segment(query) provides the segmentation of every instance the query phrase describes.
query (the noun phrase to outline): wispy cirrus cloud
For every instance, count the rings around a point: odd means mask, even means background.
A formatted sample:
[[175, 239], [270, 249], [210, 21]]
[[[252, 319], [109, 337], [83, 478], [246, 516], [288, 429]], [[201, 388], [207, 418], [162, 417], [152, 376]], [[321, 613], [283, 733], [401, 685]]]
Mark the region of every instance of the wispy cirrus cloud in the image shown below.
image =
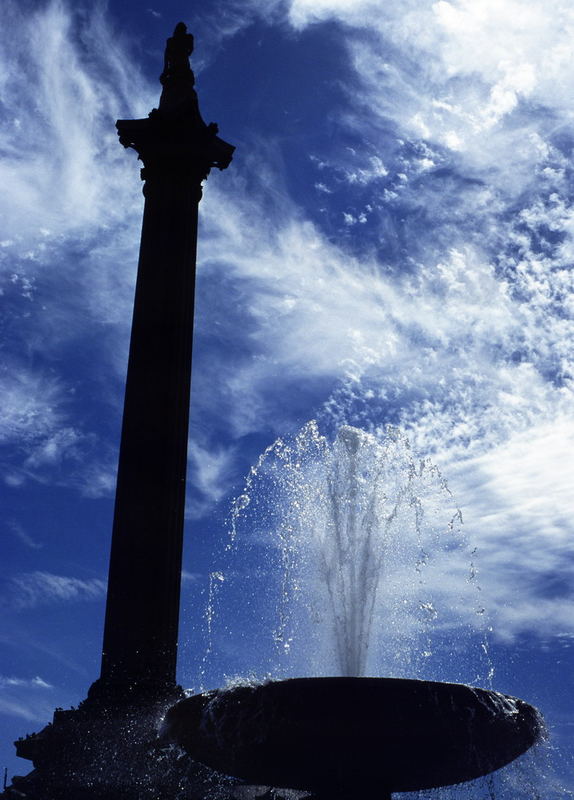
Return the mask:
[[10, 578], [4, 593], [4, 602], [17, 610], [29, 609], [45, 604], [100, 600], [105, 596], [106, 588], [106, 582], [99, 579], [81, 579], [73, 577], [58, 575], [44, 571], [35, 571], [27, 573], [21, 573]]
[[28, 548], [32, 550], [36, 550], [41, 549], [44, 545], [44, 543], [31, 536], [23, 526], [16, 520], [11, 519], [5, 520], [5, 527], [11, 532], [14, 537]]
[[203, 447], [195, 440], [191, 440], [189, 444], [189, 468], [194, 492], [194, 496], [188, 498], [186, 505], [186, 514], [194, 519], [202, 516], [217, 503], [223, 499], [228, 491], [233, 478], [237, 478], [236, 471], [236, 458], [235, 447], [227, 449], [222, 447], [214, 448]]
[[36, 676], [32, 678], [25, 678], [13, 676], [0, 675], [0, 715], [17, 718], [32, 723], [42, 723], [51, 717], [52, 711], [54, 687], [40, 676]]
[[32, 701], [29, 697], [13, 698], [0, 695], [0, 713], [10, 717], [16, 717], [31, 722], [38, 723], [44, 723], [51, 718], [53, 711], [53, 703], [49, 699], [39, 704], [35, 697]]
[[0, 178], [7, 189], [0, 201], [2, 224], [0, 255], [0, 290], [4, 307], [3, 340], [7, 371], [0, 388], [3, 413], [0, 436], [5, 447], [4, 476], [10, 486], [22, 485], [29, 479], [45, 482], [51, 470], [60, 484], [68, 483], [93, 496], [110, 491], [115, 458], [106, 442], [95, 443], [100, 433], [76, 417], [78, 378], [69, 374], [68, 362], [79, 359], [96, 364], [107, 359], [112, 371], [93, 369], [88, 381], [104, 385], [102, 393], [88, 392], [95, 401], [120, 407], [128, 338], [141, 206], [137, 173], [118, 145], [113, 123], [118, 116], [143, 116], [152, 100], [148, 83], [129, 58], [129, 42], [112, 31], [102, 6], [78, 17], [66, 3], [48, 1], [31, 12], [10, 1], [1, 8], [0, 77], [3, 104], [0, 110]]
[[27, 679], [3, 676], [0, 675], [0, 690], [8, 688], [17, 687], [32, 689], [49, 689], [53, 687], [39, 676], [37, 676], [31, 679]]
[[[9, 1], [2, 9], [4, 28], [12, 33], [2, 38], [3, 127], [0, 141], [4, 154], [0, 170], [3, 182], [11, 186], [11, 202], [2, 204], [11, 236], [39, 234], [41, 225], [53, 235], [81, 230], [91, 224], [101, 225], [118, 214], [118, 203], [109, 202], [113, 197], [129, 198], [129, 181], [124, 180], [128, 169], [117, 147], [113, 123], [121, 111], [143, 116], [150, 88], [135, 65], [126, 62], [127, 43], [111, 30], [101, 9], [95, 8], [80, 21], [65, 3], [50, 2], [30, 13]], [[84, 48], [78, 46], [78, 32]], [[115, 167], [111, 172], [106, 169], [110, 164]]]
[[496, 635], [508, 639], [535, 630], [540, 637], [573, 635], [574, 587], [574, 550], [571, 517], [571, 489], [569, 476], [572, 468], [573, 427], [569, 416], [529, 426], [527, 430], [512, 434], [490, 449], [466, 461], [453, 459], [448, 465], [449, 485], [464, 509], [467, 534], [479, 545], [480, 582], [493, 617]]

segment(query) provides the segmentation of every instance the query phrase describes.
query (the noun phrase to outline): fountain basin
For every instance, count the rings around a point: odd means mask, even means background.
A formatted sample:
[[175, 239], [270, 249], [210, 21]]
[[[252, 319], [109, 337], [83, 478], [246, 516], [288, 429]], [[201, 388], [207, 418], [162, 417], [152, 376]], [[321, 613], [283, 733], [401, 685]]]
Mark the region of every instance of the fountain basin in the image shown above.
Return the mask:
[[506, 765], [527, 750], [542, 736], [543, 722], [537, 710], [521, 700], [495, 692], [459, 684], [383, 678], [296, 678], [209, 692], [184, 699], [167, 711], [161, 736], [182, 746], [193, 758], [217, 770], [250, 783], [336, 794], [343, 790], [391, 792], [434, 788], [472, 780]]

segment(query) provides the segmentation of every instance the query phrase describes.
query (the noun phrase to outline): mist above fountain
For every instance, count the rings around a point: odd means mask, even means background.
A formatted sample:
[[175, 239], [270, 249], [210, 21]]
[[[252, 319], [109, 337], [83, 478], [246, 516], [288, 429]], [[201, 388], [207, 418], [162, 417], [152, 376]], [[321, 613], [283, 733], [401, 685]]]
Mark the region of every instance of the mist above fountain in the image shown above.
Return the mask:
[[[476, 672], [440, 673], [441, 647], [448, 638], [449, 652], [455, 643], [471, 651], [471, 635], [478, 660], [486, 655], [480, 645], [484, 618], [464, 536], [460, 529], [460, 513], [437, 468], [428, 461], [415, 459], [403, 434], [391, 427], [378, 437], [347, 425], [340, 429], [333, 443], [319, 433], [316, 422], [309, 422], [293, 439], [280, 439], [267, 449], [249, 474], [244, 493], [237, 498], [233, 511], [235, 563], [266, 561], [263, 579], [251, 574], [240, 590], [243, 597], [251, 592], [272, 609], [275, 619], [271, 624], [278, 657], [272, 667], [273, 674], [358, 676], [387, 674], [397, 677], [423, 677], [476, 680]], [[263, 624], [256, 631], [261, 642], [265, 634]]]
[[[165, 717], [163, 737], [180, 745], [196, 759], [216, 769], [250, 782], [312, 791], [317, 798], [350, 798], [375, 792], [383, 800], [392, 792], [430, 789], [472, 780], [505, 766], [532, 746], [542, 735], [543, 725], [538, 711], [525, 702], [493, 691], [450, 682], [362, 676], [386, 660], [398, 671], [427, 665], [435, 647], [430, 623], [439, 617], [451, 640], [450, 661], [452, 666], [456, 625], [469, 631], [482, 608], [447, 608], [457, 593], [448, 582], [472, 587], [474, 568], [466, 562], [457, 525], [460, 516], [438, 471], [428, 461], [416, 462], [404, 437], [390, 429], [382, 439], [344, 425], [332, 444], [319, 434], [316, 424], [311, 422], [291, 441], [278, 440], [264, 453], [250, 473], [244, 492], [234, 504], [234, 543], [238, 542], [238, 521], [250, 517], [252, 535], [257, 543], [267, 528], [273, 534], [280, 567], [279, 622], [273, 637], [288, 659], [295, 649], [307, 657], [306, 665], [299, 660], [295, 669], [321, 672], [327, 663], [338, 677], [290, 678], [199, 694], [177, 703]], [[317, 652], [324, 665], [317, 670]], [[433, 580], [427, 578], [438, 564]]]

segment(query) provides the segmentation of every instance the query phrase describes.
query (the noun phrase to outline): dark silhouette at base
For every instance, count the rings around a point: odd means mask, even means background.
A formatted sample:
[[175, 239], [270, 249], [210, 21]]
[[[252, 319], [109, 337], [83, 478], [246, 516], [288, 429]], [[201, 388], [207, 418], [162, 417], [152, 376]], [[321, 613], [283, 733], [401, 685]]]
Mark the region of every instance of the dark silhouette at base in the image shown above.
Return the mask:
[[211, 692], [186, 698], [171, 708], [165, 718], [162, 737], [183, 747], [192, 757], [213, 768], [251, 783], [311, 791], [318, 797], [389, 797], [391, 792], [430, 789], [472, 780], [503, 767], [527, 750], [542, 736], [543, 727], [539, 712], [525, 702], [494, 692], [458, 684], [383, 678], [296, 678], [288, 680]]

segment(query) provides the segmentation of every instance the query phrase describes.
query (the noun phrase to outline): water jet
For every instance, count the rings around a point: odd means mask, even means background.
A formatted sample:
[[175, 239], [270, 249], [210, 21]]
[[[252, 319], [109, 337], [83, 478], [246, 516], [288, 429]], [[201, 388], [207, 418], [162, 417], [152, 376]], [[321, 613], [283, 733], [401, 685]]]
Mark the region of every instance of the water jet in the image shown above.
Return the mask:
[[[427, 463], [417, 467], [405, 441], [397, 432], [390, 433], [386, 445], [379, 438], [351, 426], [342, 426], [332, 444], [319, 434], [316, 423], [308, 423], [293, 440], [282, 439], [267, 450], [249, 476], [245, 493], [238, 499], [236, 519], [247, 509], [258, 490], [257, 473], [269, 476], [276, 491], [269, 491], [272, 507], [282, 509], [274, 519], [285, 554], [283, 586], [295, 582], [307, 603], [323, 601], [322, 634], [332, 639], [332, 669], [340, 674], [328, 677], [293, 677], [202, 693], [177, 702], [166, 715], [161, 736], [182, 746], [191, 756], [221, 772], [241, 778], [248, 783], [309, 791], [317, 798], [348, 798], [373, 795], [390, 799], [391, 793], [435, 789], [478, 779], [512, 762], [543, 736], [543, 723], [537, 710], [522, 700], [490, 690], [457, 683], [394, 677], [366, 677], [367, 665], [372, 664], [378, 624], [385, 625], [385, 585], [397, 563], [390, 557], [403, 546], [402, 557], [415, 556], [417, 548], [426, 547], [424, 487], [432, 494], [441, 486], [440, 474]], [[420, 602], [421, 584], [417, 584], [418, 605], [425, 609], [433, 604]], [[406, 587], [398, 592], [399, 608], [404, 604]], [[309, 648], [312, 640], [306, 628], [302, 637]], [[404, 548], [407, 538], [414, 538], [415, 549]]]

